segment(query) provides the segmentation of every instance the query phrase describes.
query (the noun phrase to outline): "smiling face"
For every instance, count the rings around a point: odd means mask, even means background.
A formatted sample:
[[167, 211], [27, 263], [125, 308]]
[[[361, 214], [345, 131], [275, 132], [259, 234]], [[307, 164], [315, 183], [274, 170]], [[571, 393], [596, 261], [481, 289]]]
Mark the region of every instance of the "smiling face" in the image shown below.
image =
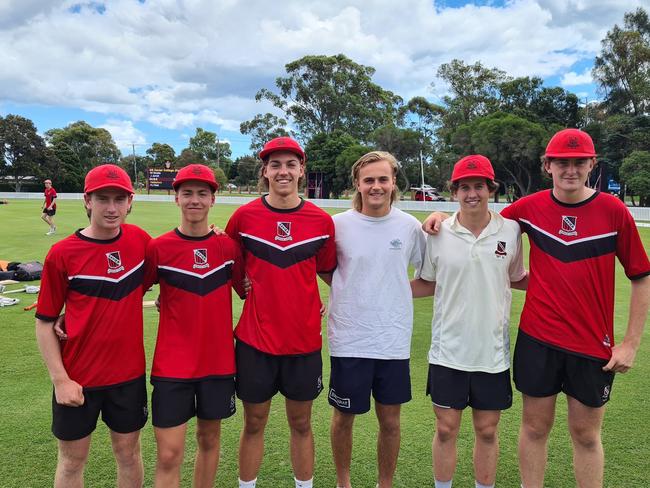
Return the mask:
[[364, 165], [360, 168], [355, 183], [357, 190], [361, 196], [361, 213], [371, 216], [381, 216], [389, 214], [396, 181], [391, 164], [385, 160], [381, 160]]
[[207, 223], [208, 215], [210, 208], [214, 205], [215, 199], [214, 193], [208, 183], [197, 181], [186, 181], [181, 184], [176, 191], [175, 200], [176, 204], [180, 207], [183, 221], [189, 224], [195, 224], [205, 222]]
[[596, 162], [595, 158], [555, 158], [544, 161], [544, 169], [551, 175], [553, 182], [553, 187], [555, 195], [561, 200], [565, 199], [570, 200], [577, 196], [578, 198], [589, 190], [585, 186], [590, 174], [594, 167]]
[[282, 197], [287, 197], [293, 195], [298, 195], [298, 191], [299, 183], [304, 175], [304, 165], [300, 158], [292, 152], [286, 151], [276, 151], [269, 155], [267, 163], [265, 161], [262, 171], [262, 176], [267, 179], [270, 194]]
[[488, 203], [491, 193], [486, 179], [479, 177], [461, 178], [457, 183], [458, 187], [453, 193], [454, 198], [460, 203], [460, 212], [469, 215], [482, 215], [488, 213]]
[[99, 235], [106, 236], [117, 235], [121, 224], [125, 219], [129, 212], [132, 203], [133, 195], [121, 189], [113, 188], [108, 187], [98, 190], [89, 194], [84, 194], [84, 203], [89, 215], [90, 221], [90, 227]]

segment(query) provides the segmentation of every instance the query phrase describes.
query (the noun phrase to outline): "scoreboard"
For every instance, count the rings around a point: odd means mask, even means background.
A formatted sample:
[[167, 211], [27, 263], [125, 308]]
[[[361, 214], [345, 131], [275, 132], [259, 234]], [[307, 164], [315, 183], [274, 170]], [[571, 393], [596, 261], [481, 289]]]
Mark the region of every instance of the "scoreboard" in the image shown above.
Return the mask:
[[177, 174], [177, 169], [159, 169], [149, 168], [148, 171], [148, 189], [155, 189], [172, 190], [172, 184]]

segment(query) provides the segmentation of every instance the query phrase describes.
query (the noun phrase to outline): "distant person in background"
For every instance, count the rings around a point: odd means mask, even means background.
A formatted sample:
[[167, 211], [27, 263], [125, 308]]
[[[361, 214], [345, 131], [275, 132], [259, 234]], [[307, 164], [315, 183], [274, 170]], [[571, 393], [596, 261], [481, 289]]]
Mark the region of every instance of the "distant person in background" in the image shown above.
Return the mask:
[[54, 222], [54, 216], [56, 213], [56, 203], [57, 191], [53, 188], [51, 179], [46, 179], [44, 182], [45, 189], [44, 194], [45, 199], [42, 208], [42, 213], [41, 217], [49, 226], [49, 230], [45, 235], [53, 235], [56, 231], [56, 226]]

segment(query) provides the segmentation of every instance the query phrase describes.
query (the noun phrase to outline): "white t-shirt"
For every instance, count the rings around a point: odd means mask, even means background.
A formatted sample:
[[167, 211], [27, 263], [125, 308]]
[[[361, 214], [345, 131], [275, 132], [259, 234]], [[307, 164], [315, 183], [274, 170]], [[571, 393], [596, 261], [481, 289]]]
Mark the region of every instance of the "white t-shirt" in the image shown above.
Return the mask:
[[333, 216], [336, 232], [337, 267], [333, 275], [329, 303], [328, 336], [331, 356], [382, 359], [409, 359], [410, 347], [413, 323], [413, 305], [408, 273], [409, 264], [413, 265], [418, 273], [422, 262], [426, 241], [420, 222], [414, 217], [392, 206], [389, 215], [377, 218], [366, 216], [353, 209]]
[[420, 277], [436, 283], [431, 347], [429, 353], [429, 363], [465, 371], [479, 371], [493, 373], [503, 372], [510, 367], [509, 336], [509, 323], [511, 300], [510, 281], [520, 281], [525, 275], [521, 245], [521, 233], [518, 223], [490, 211], [491, 220], [478, 238], [457, 221], [458, 213], [443, 222], [440, 235], [427, 237], [426, 253]]

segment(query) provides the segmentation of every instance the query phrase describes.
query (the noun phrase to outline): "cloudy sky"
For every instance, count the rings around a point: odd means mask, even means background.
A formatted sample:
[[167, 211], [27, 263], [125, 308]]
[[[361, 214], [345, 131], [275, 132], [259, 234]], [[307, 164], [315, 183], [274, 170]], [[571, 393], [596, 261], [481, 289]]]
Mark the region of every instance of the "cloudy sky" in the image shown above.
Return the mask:
[[235, 157], [248, 151], [249, 140], [238, 132], [239, 123], [271, 108], [254, 101], [254, 94], [261, 88], [273, 88], [275, 78], [284, 74], [284, 65], [307, 54], [345, 54], [357, 62], [376, 67], [375, 82], [405, 98], [420, 94], [434, 101], [445, 92], [445, 86], [434, 78], [438, 66], [455, 58], [499, 68], [515, 76], [541, 76], [549, 86], [560, 85], [582, 97], [598, 98], [589, 72], [604, 36], [615, 23], [622, 24], [623, 14], [645, 4], [647, 0], [513, 0], [509, 1], [419, 0], [331, 0], [318, 2], [294, 0], [117, 0], [82, 2], [72, 0], [0, 0], [0, 115], [14, 113], [33, 119], [40, 133], [79, 120], [109, 129], [121, 150], [141, 154], [154, 142], [166, 142], [180, 151], [198, 126], [216, 132], [231, 143]]

